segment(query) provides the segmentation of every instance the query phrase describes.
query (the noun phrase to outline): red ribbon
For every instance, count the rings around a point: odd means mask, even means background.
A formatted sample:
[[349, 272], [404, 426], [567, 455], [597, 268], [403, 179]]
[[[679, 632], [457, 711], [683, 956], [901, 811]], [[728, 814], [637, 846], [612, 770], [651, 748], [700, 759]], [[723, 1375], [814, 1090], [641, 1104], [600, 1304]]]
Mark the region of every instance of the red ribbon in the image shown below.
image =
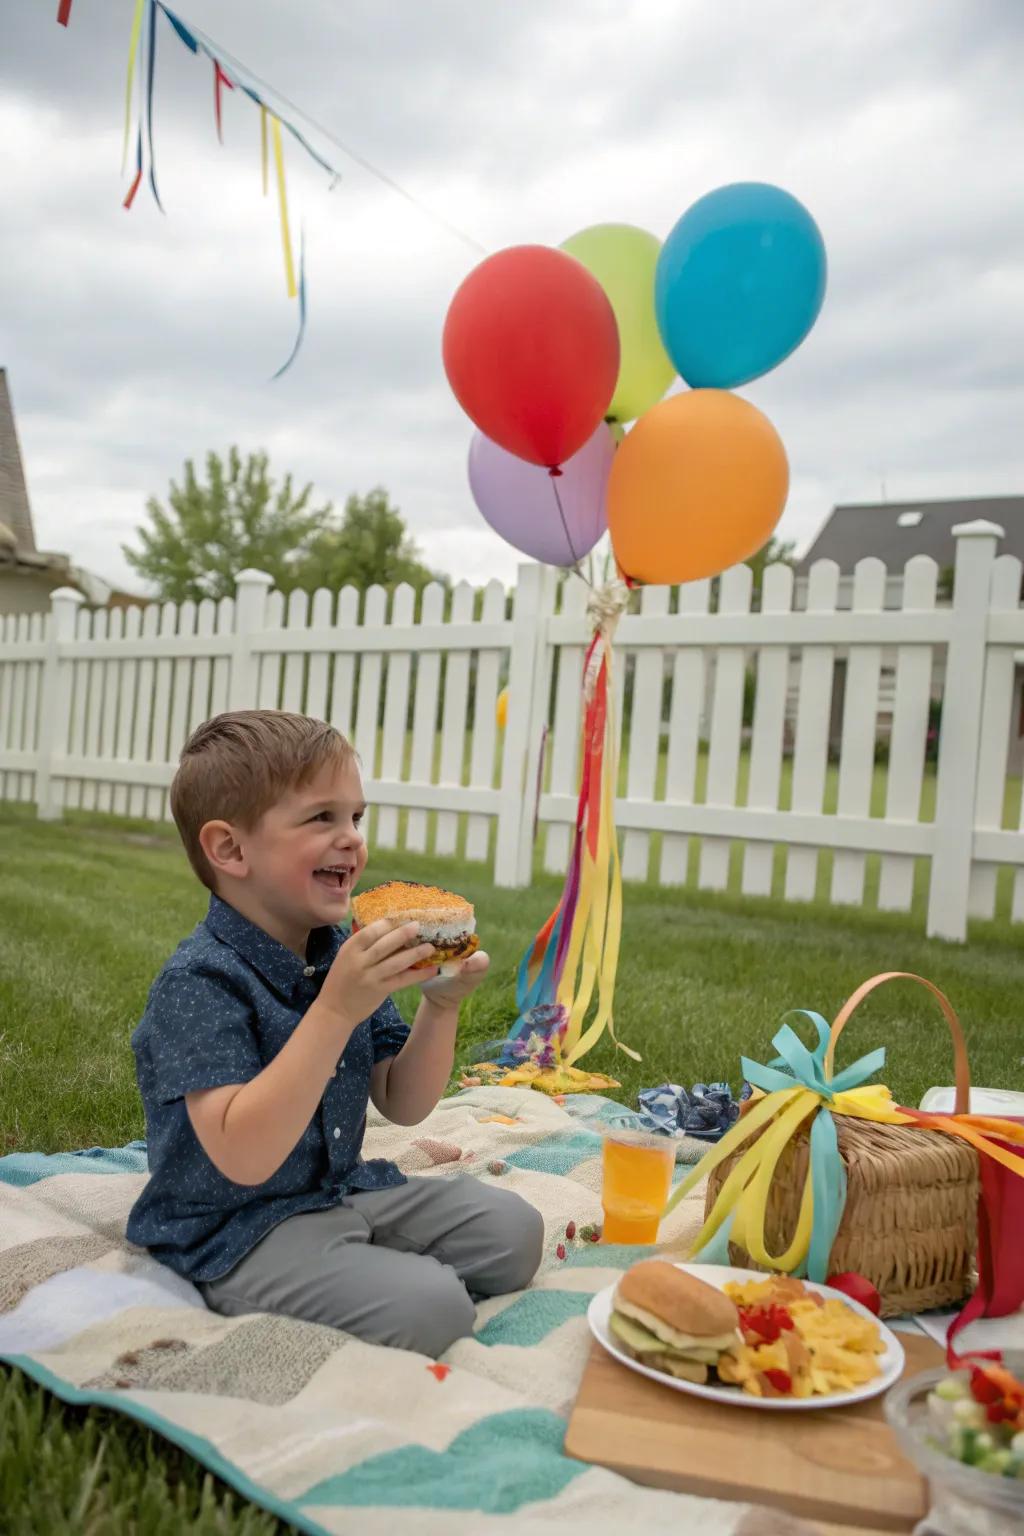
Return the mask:
[[57, 20], [58, 24], [67, 27], [69, 23], [72, 4], [72, 0], [60, 0], [58, 8]]
[[[989, 1157], [980, 1157], [981, 1183], [978, 1229], [978, 1285], [974, 1294], [950, 1328], [947, 1337], [947, 1363], [953, 1370], [971, 1358], [1001, 1360], [1000, 1351], [957, 1353], [953, 1340], [970, 1322], [983, 1317], [999, 1318], [1011, 1315], [1024, 1305], [1024, 1244], [1020, 1235], [1024, 1228], [1024, 1180]], [[1000, 1145], [1024, 1162], [1024, 1148], [1001, 1141]]]
[[215, 111], [216, 123], [219, 141], [223, 144], [222, 123], [222, 86], [226, 85], [230, 89], [234, 90], [234, 83], [223, 71], [218, 61], [214, 59], [214, 77]]

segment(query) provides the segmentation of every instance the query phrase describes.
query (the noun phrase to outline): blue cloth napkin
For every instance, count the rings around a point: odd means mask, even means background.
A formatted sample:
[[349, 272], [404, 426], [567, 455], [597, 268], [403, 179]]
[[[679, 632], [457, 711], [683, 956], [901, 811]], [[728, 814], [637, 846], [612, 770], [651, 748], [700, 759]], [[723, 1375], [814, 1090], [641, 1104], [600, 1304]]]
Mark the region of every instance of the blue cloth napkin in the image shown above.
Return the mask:
[[639, 1091], [640, 1123], [647, 1130], [674, 1136], [683, 1134], [704, 1141], [717, 1142], [739, 1118], [739, 1103], [751, 1096], [750, 1085], [745, 1083], [738, 1102], [734, 1100], [728, 1083], [720, 1082], [711, 1084], [698, 1083], [688, 1090], [680, 1085], [670, 1083]]

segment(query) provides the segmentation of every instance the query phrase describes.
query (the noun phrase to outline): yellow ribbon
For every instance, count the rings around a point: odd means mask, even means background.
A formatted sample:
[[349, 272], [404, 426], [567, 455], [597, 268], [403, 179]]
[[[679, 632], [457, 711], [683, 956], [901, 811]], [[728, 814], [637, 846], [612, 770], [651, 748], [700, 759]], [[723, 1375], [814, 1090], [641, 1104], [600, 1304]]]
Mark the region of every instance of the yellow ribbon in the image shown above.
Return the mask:
[[[583, 851], [579, 900], [557, 999], [571, 1011], [562, 1049], [565, 1065], [570, 1067], [595, 1046], [606, 1027], [619, 1049], [637, 1061], [640, 1055], [616, 1039], [612, 1011], [621, 938], [622, 912], [622, 880], [618, 846], [614, 825], [614, 788], [617, 770], [617, 741], [615, 725], [611, 646], [606, 641], [604, 659], [607, 668], [605, 734], [602, 764], [601, 806], [596, 857], [592, 858], [585, 842]], [[585, 1032], [580, 1032], [597, 983], [599, 1002], [595, 1018]], [[577, 989], [576, 980], [581, 954], [584, 960]]]
[[122, 176], [125, 170], [130, 136], [131, 116], [131, 101], [135, 64], [138, 50], [145, 5], [145, 0], [137, 0], [131, 26], [125, 99], [125, 116], [122, 167]]
[[266, 106], [261, 103], [260, 108], [261, 154], [262, 188], [264, 197], [268, 191], [268, 145], [267, 122], [268, 115]]
[[[740, 1120], [677, 1187], [664, 1210], [667, 1215], [706, 1175], [732, 1156], [760, 1130], [764, 1133], [739, 1157], [724, 1182], [691, 1251], [698, 1253], [715, 1238], [730, 1217], [729, 1241], [746, 1251], [755, 1264], [774, 1271], [791, 1272], [806, 1262], [810, 1246], [814, 1211], [810, 1159], [802, 1193], [796, 1230], [788, 1248], [781, 1255], [768, 1252], [765, 1233], [769, 1196], [781, 1154], [797, 1130], [821, 1108], [825, 1096], [796, 1083], [793, 1088], [772, 1092], [756, 1100]], [[1004, 1120], [969, 1115], [917, 1117], [895, 1107], [889, 1089], [883, 1085], [868, 1085], [836, 1093], [827, 1104], [830, 1112], [882, 1124], [918, 1126], [958, 1137], [1019, 1175], [1024, 1172], [1020, 1159], [990, 1140], [986, 1132], [1016, 1144], [1024, 1144], [1024, 1128]]]
[[281, 229], [288, 297], [296, 297], [297, 289], [289, 225], [283, 151], [280, 122], [273, 116], [271, 120], [278, 191]]

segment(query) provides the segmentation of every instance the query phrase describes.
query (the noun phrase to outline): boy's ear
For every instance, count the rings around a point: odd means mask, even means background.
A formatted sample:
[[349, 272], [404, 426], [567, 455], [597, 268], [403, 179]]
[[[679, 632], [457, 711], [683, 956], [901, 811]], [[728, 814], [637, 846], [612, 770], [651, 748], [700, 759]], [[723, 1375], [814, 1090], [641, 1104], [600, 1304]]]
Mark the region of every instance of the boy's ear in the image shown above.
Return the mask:
[[199, 833], [199, 843], [211, 867], [216, 874], [237, 878], [244, 877], [248, 872], [248, 858], [237, 838], [236, 829], [224, 820], [214, 820], [204, 824]]

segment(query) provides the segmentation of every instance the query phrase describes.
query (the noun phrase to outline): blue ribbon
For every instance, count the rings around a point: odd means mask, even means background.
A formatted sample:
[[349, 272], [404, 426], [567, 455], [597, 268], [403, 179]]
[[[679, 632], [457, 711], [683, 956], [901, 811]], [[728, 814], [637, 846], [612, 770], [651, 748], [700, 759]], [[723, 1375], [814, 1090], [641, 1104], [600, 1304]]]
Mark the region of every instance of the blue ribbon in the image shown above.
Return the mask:
[[301, 346], [305, 332], [307, 311], [305, 271], [305, 243], [303, 230], [300, 237], [300, 263], [298, 289], [299, 325], [293, 348], [287, 359], [273, 375], [271, 381], [280, 378], [292, 364]]
[[157, 8], [155, 0], [150, 0], [146, 93], [146, 126], [149, 154], [149, 179], [154, 199], [160, 211], [164, 213], [156, 184], [152, 126], [156, 39], [156, 18]]
[[[826, 1074], [825, 1061], [831, 1030], [820, 1014], [802, 1008], [784, 1016], [801, 1016], [814, 1024], [818, 1037], [818, 1047], [811, 1051], [785, 1022], [771, 1043], [780, 1054], [767, 1066], [741, 1057], [742, 1072], [750, 1083], [768, 1093], [791, 1089], [796, 1083], [818, 1094], [824, 1102], [812, 1122], [810, 1138], [810, 1166], [813, 1210], [811, 1238], [806, 1261], [795, 1272], [821, 1284], [828, 1278], [830, 1255], [843, 1214], [847, 1193], [847, 1178], [839, 1152], [836, 1129], [830, 1107], [836, 1094], [861, 1086], [884, 1066], [886, 1055], [884, 1047], [870, 1053], [830, 1078]], [[706, 1262], [727, 1263], [731, 1217], [701, 1252]]]

